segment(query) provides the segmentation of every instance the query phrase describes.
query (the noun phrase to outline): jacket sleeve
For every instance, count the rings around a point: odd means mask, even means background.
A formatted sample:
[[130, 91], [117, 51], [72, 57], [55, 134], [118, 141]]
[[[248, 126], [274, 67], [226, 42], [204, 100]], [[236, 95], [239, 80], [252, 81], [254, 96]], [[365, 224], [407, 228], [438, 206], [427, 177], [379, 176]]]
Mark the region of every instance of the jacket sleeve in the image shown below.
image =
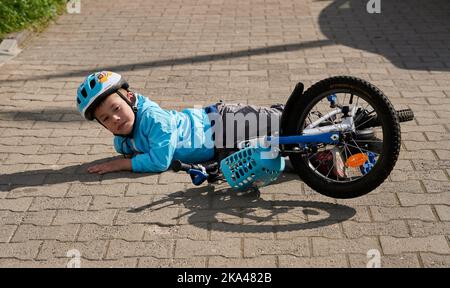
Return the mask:
[[117, 152], [121, 154], [128, 155], [130, 155], [134, 153], [127, 143], [125, 138], [124, 137], [116, 136], [114, 138], [114, 147]]
[[132, 159], [132, 171], [137, 172], [161, 172], [166, 170], [170, 167], [177, 144], [177, 127], [174, 119], [170, 113], [162, 109], [152, 109], [152, 111], [145, 114], [141, 121], [140, 125], [142, 125], [141, 129], [145, 129], [145, 134], [148, 138], [148, 142], [151, 150], [144, 153], [135, 155]]

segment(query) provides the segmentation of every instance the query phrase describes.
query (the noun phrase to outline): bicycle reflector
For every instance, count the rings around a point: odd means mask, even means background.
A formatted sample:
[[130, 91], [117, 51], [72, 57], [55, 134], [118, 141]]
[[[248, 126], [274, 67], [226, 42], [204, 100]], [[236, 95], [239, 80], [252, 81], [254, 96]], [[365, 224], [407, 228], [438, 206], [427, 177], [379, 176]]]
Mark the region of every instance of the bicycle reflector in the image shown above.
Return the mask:
[[285, 160], [278, 152], [276, 157], [272, 157], [274, 155], [269, 148], [256, 147], [248, 147], [234, 153], [223, 159], [220, 164], [221, 170], [228, 184], [233, 188], [241, 190], [245, 190], [251, 187], [262, 187], [277, 179], [280, 174], [284, 169], [285, 165]]
[[348, 167], [353, 167], [353, 168], [362, 166], [367, 160], [368, 162], [368, 158], [367, 154], [363, 153], [359, 153], [351, 156], [346, 160], [345, 165]]

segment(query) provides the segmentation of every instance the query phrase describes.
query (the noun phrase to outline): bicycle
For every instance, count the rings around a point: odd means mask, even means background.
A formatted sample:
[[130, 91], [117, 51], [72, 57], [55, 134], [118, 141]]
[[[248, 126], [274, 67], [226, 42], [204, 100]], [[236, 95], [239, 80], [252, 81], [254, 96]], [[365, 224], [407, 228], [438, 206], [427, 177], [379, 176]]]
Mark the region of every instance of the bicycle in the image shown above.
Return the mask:
[[187, 164], [177, 160], [173, 161], [171, 167], [174, 172], [183, 171], [188, 173], [196, 186], [206, 181], [213, 183], [225, 179], [231, 187], [240, 191], [250, 191], [269, 184], [278, 178], [285, 168], [284, 157], [288, 157], [296, 172], [303, 182], [322, 195], [342, 199], [360, 197], [372, 191], [384, 182], [394, 168], [400, 152], [401, 136], [400, 123], [413, 120], [415, 114], [409, 109], [396, 111], [391, 103], [381, 90], [365, 80], [348, 76], [336, 76], [319, 81], [304, 92], [304, 85], [299, 81], [285, 105], [281, 118], [279, 134], [251, 139], [247, 139], [238, 145], [239, 150], [231, 149], [226, 157], [217, 157], [213, 163], [208, 165], [194, 164]]

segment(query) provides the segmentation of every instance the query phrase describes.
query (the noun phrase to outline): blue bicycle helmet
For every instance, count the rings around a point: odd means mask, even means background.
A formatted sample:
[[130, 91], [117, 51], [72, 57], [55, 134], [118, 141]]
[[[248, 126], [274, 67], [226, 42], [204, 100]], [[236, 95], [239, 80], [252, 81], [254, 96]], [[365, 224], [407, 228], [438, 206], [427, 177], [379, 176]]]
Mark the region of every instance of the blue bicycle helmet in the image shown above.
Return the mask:
[[100, 104], [103, 99], [109, 95], [116, 92], [120, 88], [128, 89], [129, 87], [128, 83], [125, 81], [121, 75], [113, 72], [107, 71], [102, 71], [91, 74], [84, 79], [83, 83], [79, 87], [77, 91], [77, 106], [78, 110], [83, 117], [88, 120], [94, 120], [93, 112], [95, 107]]

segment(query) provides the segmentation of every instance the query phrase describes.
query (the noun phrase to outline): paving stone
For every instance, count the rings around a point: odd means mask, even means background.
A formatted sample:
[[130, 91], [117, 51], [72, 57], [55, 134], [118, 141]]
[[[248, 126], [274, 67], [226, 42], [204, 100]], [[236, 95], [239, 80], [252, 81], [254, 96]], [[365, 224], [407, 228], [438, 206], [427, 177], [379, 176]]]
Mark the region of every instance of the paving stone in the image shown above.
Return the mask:
[[394, 220], [387, 222], [362, 223], [351, 221], [347, 221], [342, 223], [345, 235], [351, 239], [355, 239], [360, 238], [364, 236], [368, 236], [387, 235], [397, 237], [405, 237], [409, 236], [408, 228], [405, 221], [399, 220]]
[[199, 256], [212, 256], [235, 257], [241, 257], [241, 239], [225, 239], [214, 241], [195, 241], [187, 239], [181, 239], [176, 241], [175, 258], [189, 258]]
[[90, 260], [102, 260], [104, 255], [106, 251], [107, 243], [106, 241], [75, 242], [62, 242], [54, 240], [46, 240], [43, 244], [37, 257], [36, 260], [47, 260], [55, 258], [66, 258], [69, 262], [74, 256], [79, 255], [82, 262], [83, 259]]
[[310, 256], [310, 247], [308, 239], [305, 237], [300, 237], [287, 240], [280, 240], [276, 241], [272, 240], [248, 239], [244, 239], [244, 257], [258, 257], [264, 255], [279, 255], [283, 253], [288, 255], [303, 256]]
[[435, 205], [435, 208], [439, 217], [440, 220], [443, 221], [450, 221], [450, 208], [449, 206], [439, 205]]
[[429, 252], [441, 254], [448, 254], [450, 250], [448, 243], [445, 236], [437, 235], [435, 236], [431, 236], [420, 238], [397, 238], [390, 236], [380, 236], [381, 245], [385, 254], [400, 254], [408, 252]]
[[160, 194], [165, 195], [173, 193], [179, 191], [184, 191], [184, 184], [178, 183], [169, 184], [165, 185], [153, 185], [157, 183], [152, 184], [132, 183], [130, 183], [126, 192], [126, 196], [147, 195], [151, 195]]
[[[400, 255], [381, 255], [379, 265], [380, 268], [421, 268], [420, 263], [418, 259], [418, 255], [414, 253], [403, 253]], [[374, 256], [365, 254], [364, 255], [358, 254], [349, 254], [350, 263], [352, 268], [371, 268], [373, 264]]]
[[419, 151], [401, 151], [399, 155], [399, 159], [411, 160], [414, 159], [433, 160], [437, 159], [436, 158], [432, 150], [421, 150]]
[[439, 181], [429, 180], [422, 180], [423, 183], [427, 192], [432, 193], [439, 193], [446, 192], [450, 191], [450, 183], [448, 182]]
[[408, 223], [409, 227], [411, 231], [411, 235], [414, 237], [425, 237], [431, 235], [450, 235], [450, 222], [430, 222], [415, 220], [409, 220]]
[[55, 218], [52, 225], [76, 224], [89, 224], [108, 225], [112, 225], [112, 223], [116, 214], [116, 210], [92, 211], [87, 211], [65, 210], [58, 210]]
[[57, 213], [57, 210], [45, 210], [43, 211], [38, 211], [34, 212], [28, 211], [23, 214], [23, 219], [22, 223], [25, 224], [29, 224], [39, 226], [50, 226]]
[[67, 192], [69, 188], [69, 184], [62, 183], [64, 184], [47, 185], [30, 187], [21, 187], [12, 189], [8, 195], [8, 198], [37, 197], [45, 197], [60, 198], [64, 197]]
[[128, 241], [139, 241], [142, 239], [147, 227], [142, 224], [134, 224], [123, 226], [104, 226], [93, 224], [83, 224], [80, 230], [77, 240], [81, 242], [97, 240], [110, 240], [114, 239]]
[[415, 171], [400, 171], [394, 170], [390, 176], [393, 181], [398, 182], [398, 181], [421, 180], [425, 179], [428, 180], [434, 180], [439, 181], [448, 182], [448, 180], [446, 174], [442, 171], [444, 170], [437, 170], [419, 171], [421, 172]]
[[0, 210], [0, 225], [18, 225], [22, 222], [24, 213], [22, 212], [15, 212], [7, 210]]
[[153, 199], [153, 195], [137, 195], [139, 196], [125, 197], [118, 197], [98, 196], [94, 196], [93, 202], [89, 208], [89, 210], [101, 210], [117, 208], [129, 208], [131, 209], [140, 207], [151, 204]]
[[243, 237], [246, 238], [271, 239], [275, 239], [275, 223], [262, 223], [254, 225], [248, 223], [246, 224], [222, 223], [211, 223], [211, 240], [217, 240], [231, 238], [239, 238]]
[[364, 206], [365, 205], [370, 206], [374, 206], [391, 207], [398, 206], [398, 201], [396, 195], [393, 193], [388, 193], [387, 194], [385, 190], [383, 193], [376, 193], [374, 194], [370, 193], [364, 196], [365, 197], [360, 197], [352, 199], [345, 200], [337, 199], [336, 203], [352, 207], [358, 205]]
[[28, 197], [24, 197], [26, 198], [12, 199], [0, 199], [0, 210], [8, 210], [16, 212], [25, 211], [29, 208], [32, 203], [33, 199], [34, 198]]
[[166, 172], [162, 173], [159, 179], [159, 184], [181, 183], [191, 183], [191, 180], [189, 176], [185, 172], [184, 174], [180, 173], [169, 172]]
[[132, 183], [155, 184], [157, 183], [157, 180], [159, 176], [158, 174], [138, 173], [122, 172], [118, 172], [120, 173], [111, 173], [105, 174], [103, 175], [101, 183], [104, 184], [117, 184], [125, 182], [128, 183], [132, 182]]
[[17, 259], [30, 260], [35, 259], [38, 253], [39, 248], [41, 245], [42, 241], [29, 241], [25, 243], [0, 243], [0, 258], [13, 258]]
[[12, 239], [11, 238], [11, 242], [27, 242], [31, 240], [54, 240], [70, 242], [68, 241], [74, 241], [78, 230], [80, 225], [74, 224], [59, 226], [38, 226], [24, 224], [19, 226]]
[[276, 260], [275, 256], [263, 256], [255, 258], [230, 258], [218, 256], [212, 256], [214, 257], [209, 257], [208, 268], [252, 268], [256, 267], [263, 268], [276, 268]]
[[54, 210], [69, 210], [67, 209], [73, 210], [84, 211], [88, 208], [91, 201], [91, 196], [80, 196], [82, 197], [70, 198], [60, 198], [40, 197], [36, 197], [33, 202], [31, 206], [28, 210], [31, 211]]
[[369, 207], [375, 221], [388, 221], [394, 219], [416, 219], [426, 221], [434, 221], [435, 217], [429, 205], [421, 205], [413, 207]]
[[438, 204], [449, 205], [450, 207], [450, 197], [449, 193], [444, 193], [422, 194], [414, 194], [414, 197], [412, 194], [408, 193], [397, 193], [398, 196], [400, 200], [401, 205], [404, 206], [413, 206], [429, 204]]
[[173, 248], [174, 242], [171, 240], [162, 240], [143, 242], [129, 242], [121, 240], [112, 240], [109, 247], [106, 259], [120, 259], [126, 257], [149, 257], [166, 258], [170, 258]]
[[[376, 189], [372, 191], [367, 195], [371, 195], [379, 193], [393, 193], [397, 192], [418, 193], [422, 193], [424, 192], [420, 181], [418, 180], [408, 180], [410, 181], [402, 182], [400, 186], [398, 182], [389, 182], [387, 181], [382, 184]], [[443, 182], [438, 182], [441, 183]]]
[[[178, 225], [170, 226], [150, 225], [146, 225], [144, 229], [144, 236], [143, 240], [146, 241], [160, 239], [180, 239], [201, 240], [205, 241], [208, 240], [208, 225], [205, 223], [197, 223], [194, 225]], [[211, 236], [211, 240], [220, 240], [215, 238]]]
[[[80, 262], [80, 268], [136, 268], [137, 266], [138, 258], [122, 258], [124, 259], [112, 260], [91, 260], [81, 259]], [[69, 264], [68, 262], [67, 265]]]
[[34, 155], [25, 155], [13, 153], [11, 153], [8, 158], [5, 162], [5, 164], [34, 164], [32, 163], [41, 164], [48, 164], [46, 165], [56, 164], [58, 160], [60, 157], [64, 157], [59, 154]]
[[0, 259], [0, 267], [5, 268], [65, 268], [68, 263], [69, 259], [59, 258], [54, 258], [56, 259], [43, 260], [39, 261], [31, 260], [6, 259]]
[[0, 228], [0, 243], [4, 243], [9, 242], [14, 233], [17, 229], [17, 226], [13, 225], [1, 225]]
[[330, 239], [319, 237], [312, 239], [312, 243], [314, 256], [325, 256], [342, 254], [353, 253], [362, 253], [366, 254], [368, 250], [375, 249], [379, 249], [379, 244], [375, 237], [369, 237], [365, 236], [357, 239]]
[[345, 255], [322, 256], [318, 257], [298, 257], [290, 255], [279, 255], [279, 262], [280, 268], [344, 268], [348, 267], [347, 261]]
[[127, 184], [118, 184], [102, 185], [92, 184], [88, 185], [79, 183], [75, 183], [71, 185], [66, 197], [72, 197], [92, 195], [92, 196], [97, 195], [103, 195], [113, 197], [118, 197], [123, 196], [126, 190]]
[[195, 257], [183, 259], [161, 259], [150, 257], [140, 257], [138, 267], [141, 268], [206, 268], [206, 257]]
[[450, 264], [450, 257], [448, 254], [444, 255], [437, 254], [431, 253], [422, 253], [421, 251], [420, 256], [424, 265], [424, 267], [429, 268], [448, 268]]
[[146, 209], [147, 204], [142, 207], [136, 208], [132, 208], [124, 210], [120, 210], [115, 222], [115, 225], [127, 225], [133, 223], [152, 224], [165, 226], [170, 225], [176, 225], [178, 221], [179, 210], [174, 208], [158, 209], [153, 210], [150, 208]]

